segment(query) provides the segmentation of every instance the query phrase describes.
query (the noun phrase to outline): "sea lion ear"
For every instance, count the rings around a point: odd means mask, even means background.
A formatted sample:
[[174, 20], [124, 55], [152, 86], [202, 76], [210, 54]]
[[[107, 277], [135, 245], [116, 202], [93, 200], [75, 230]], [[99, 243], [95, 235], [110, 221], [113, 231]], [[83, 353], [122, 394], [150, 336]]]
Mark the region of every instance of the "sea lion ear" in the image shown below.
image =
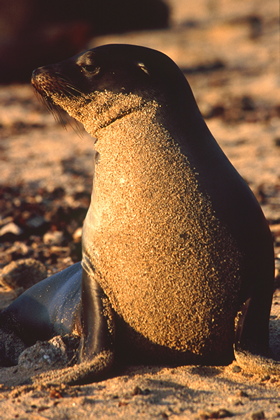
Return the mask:
[[78, 58], [77, 63], [83, 71], [84, 71], [93, 75], [97, 75], [100, 71], [100, 67], [96, 65], [96, 61], [95, 58], [96, 54], [93, 51], [89, 50], [83, 54]]
[[77, 59], [77, 64], [80, 65], [86, 64], [89, 65], [93, 65], [95, 60], [96, 54], [94, 51], [89, 50], [79, 55]]
[[150, 75], [150, 74], [147, 68], [143, 62], [138, 62], [136, 63], [139, 68], [145, 73], [148, 75]]

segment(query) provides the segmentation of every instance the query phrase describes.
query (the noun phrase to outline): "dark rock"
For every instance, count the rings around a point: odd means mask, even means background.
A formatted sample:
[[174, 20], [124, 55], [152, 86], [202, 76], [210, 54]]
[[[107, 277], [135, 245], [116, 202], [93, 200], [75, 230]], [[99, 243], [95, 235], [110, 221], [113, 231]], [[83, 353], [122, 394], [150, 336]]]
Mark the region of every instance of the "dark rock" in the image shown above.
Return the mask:
[[13, 289], [22, 288], [25, 290], [27, 289], [41, 280], [47, 277], [47, 271], [43, 264], [31, 258], [13, 261], [2, 269], [1, 276], [1, 283]]
[[8, 241], [12, 241], [19, 237], [20, 237], [23, 232], [21, 228], [16, 224], [13, 222], [11, 222], [6, 225], [3, 226], [0, 230], [0, 241], [3, 242]]
[[16, 365], [18, 361], [18, 358], [21, 353], [26, 347], [19, 337], [17, 337], [16, 334], [4, 331], [5, 330], [0, 329], [0, 366], [4, 367]]
[[267, 417], [265, 417], [265, 413], [262, 411], [257, 412], [253, 413], [251, 417], [252, 419], [253, 420], [263, 420]]
[[44, 367], [50, 369], [50, 367], [58, 364], [61, 365], [66, 365], [68, 361], [68, 358], [65, 344], [60, 336], [56, 336], [49, 341], [38, 342], [32, 346], [24, 350], [20, 355], [18, 359], [18, 365], [27, 369], [33, 368], [34, 369], [40, 369]]

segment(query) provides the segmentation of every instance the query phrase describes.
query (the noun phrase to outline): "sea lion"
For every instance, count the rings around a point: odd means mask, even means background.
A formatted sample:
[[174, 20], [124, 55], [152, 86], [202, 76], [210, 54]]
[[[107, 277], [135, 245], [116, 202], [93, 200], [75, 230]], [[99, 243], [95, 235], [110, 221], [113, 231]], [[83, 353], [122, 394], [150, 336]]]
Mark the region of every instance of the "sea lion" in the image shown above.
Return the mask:
[[[85, 129], [95, 138], [95, 170], [91, 203], [83, 226], [83, 250], [82, 265], [56, 275], [52, 288], [61, 279], [68, 291], [81, 283], [81, 302], [77, 298], [75, 305], [81, 305], [79, 326], [81, 338], [80, 363], [66, 373], [62, 379], [67, 383], [89, 382], [103, 377], [111, 369], [115, 359], [135, 362], [177, 364], [227, 364], [232, 362], [234, 342], [237, 349], [264, 355], [268, 354], [268, 325], [273, 289], [274, 261], [272, 237], [261, 209], [251, 191], [223, 153], [204, 122], [187, 81], [175, 63], [164, 54], [147, 48], [129, 45], [105, 45], [85, 52], [62, 62], [34, 70], [32, 84], [51, 108], [59, 107], [84, 125]], [[26, 330], [35, 340], [38, 333], [29, 331], [34, 325], [29, 316], [22, 314], [24, 296], [18, 299], [1, 315], [2, 326], [8, 320], [9, 328], [17, 331], [25, 341]], [[66, 294], [55, 301], [64, 307], [53, 317], [54, 311], [51, 299], [46, 296], [40, 304], [47, 320], [47, 313], [52, 312], [46, 324], [55, 332], [64, 333], [59, 325], [68, 306], [72, 304]], [[34, 297], [34, 304], [29, 304], [29, 311], [37, 305], [36, 288], [28, 290], [28, 299]], [[46, 285], [42, 283], [37, 286], [43, 294]], [[68, 325], [77, 324], [71, 317]]]
[[9, 305], [8, 313], [11, 320], [20, 319], [20, 323], [15, 323], [13, 329], [28, 345], [32, 345], [38, 340], [47, 340], [51, 338], [55, 335], [64, 335], [72, 333], [75, 330], [79, 330], [80, 309], [81, 297], [81, 274], [82, 272], [81, 263], [76, 263], [66, 269], [47, 278], [39, 282], [27, 290]]

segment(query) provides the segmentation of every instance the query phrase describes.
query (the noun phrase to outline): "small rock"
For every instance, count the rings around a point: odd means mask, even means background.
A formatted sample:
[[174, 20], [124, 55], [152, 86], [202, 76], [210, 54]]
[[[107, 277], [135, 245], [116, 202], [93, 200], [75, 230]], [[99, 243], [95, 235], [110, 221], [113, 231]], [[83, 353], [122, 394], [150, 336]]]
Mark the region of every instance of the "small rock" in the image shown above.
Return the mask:
[[232, 372], [235, 373], [240, 373], [242, 369], [241, 370], [240, 366], [236, 365], [232, 367]]
[[58, 336], [48, 341], [39, 341], [34, 345], [24, 350], [20, 355], [18, 361], [18, 365], [27, 369], [34, 368], [32, 369], [37, 369], [46, 367], [49, 368], [54, 365], [66, 365], [68, 361], [66, 347], [61, 337]]
[[1, 241], [8, 241], [12, 239], [13, 239], [13, 237], [19, 236], [22, 234], [22, 230], [19, 226], [12, 222], [10, 222], [2, 227], [0, 230], [0, 235]]
[[276, 147], [280, 147], [280, 137], [277, 137], [274, 139], [274, 143]]
[[63, 398], [63, 396], [61, 392], [61, 390], [54, 388], [55, 389], [51, 389], [49, 395], [51, 399], [59, 399]]
[[58, 246], [62, 245], [62, 244], [64, 240], [64, 235], [62, 231], [56, 231], [52, 232], [47, 232], [43, 237], [43, 242], [48, 245], [56, 245]]
[[26, 221], [26, 225], [28, 228], [36, 230], [44, 226], [47, 222], [44, 217], [37, 215], [30, 218]]
[[80, 242], [82, 235], [82, 227], [78, 227], [80, 228], [76, 229], [72, 236], [73, 236], [73, 238], [74, 242]]
[[248, 398], [249, 397], [248, 393], [242, 390], [239, 390], [237, 393], [238, 396], [240, 397], [244, 397]]
[[263, 382], [270, 380], [271, 376], [270, 378], [270, 375], [264, 375], [261, 379], [262, 383]]
[[65, 195], [65, 189], [62, 187], [55, 187], [51, 192], [53, 198], [56, 199], [60, 199], [64, 197]]
[[139, 386], [135, 386], [135, 387], [132, 392], [133, 397], [135, 395], [146, 395], [150, 394], [151, 391], [148, 389], [147, 388], [143, 390], [143, 388], [142, 390]]
[[7, 225], [9, 223], [13, 222], [13, 217], [9, 216], [8, 217], [2, 218], [0, 218], [0, 225], [1, 227]]
[[210, 419], [219, 419], [223, 418], [232, 417], [233, 415], [232, 413], [225, 409], [218, 409], [220, 410], [209, 412], [204, 412], [200, 414], [200, 418], [203, 420]]
[[44, 265], [40, 262], [31, 258], [26, 259], [21, 259], [13, 261], [4, 267], [1, 273], [0, 278], [0, 282], [5, 285], [13, 289], [23, 288], [23, 291], [27, 289], [38, 282], [47, 277], [47, 271]]
[[119, 407], [126, 406], [128, 405], [128, 402], [122, 401], [121, 400], [118, 404]]
[[23, 342], [15, 333], [11, 332], [7, 332], [1, 329], [0, 330], [0, 366], [12, 366], [17, 364], [19, 355], [23, 352], [26, 347]]
[[12, 255], [12, 257], [16, 255], [27, 256], [30, 251], [29, 247], [23, 242], [15, 241], [17, 242], [14, 242], [13, 246], [12, 246], [6, 250], [7, 253]]
[[251, 417], [252, 419], [253, 420], [264, 420], [265, 418], [265, 413], [262, 411], [257, 412], [253, 413]]

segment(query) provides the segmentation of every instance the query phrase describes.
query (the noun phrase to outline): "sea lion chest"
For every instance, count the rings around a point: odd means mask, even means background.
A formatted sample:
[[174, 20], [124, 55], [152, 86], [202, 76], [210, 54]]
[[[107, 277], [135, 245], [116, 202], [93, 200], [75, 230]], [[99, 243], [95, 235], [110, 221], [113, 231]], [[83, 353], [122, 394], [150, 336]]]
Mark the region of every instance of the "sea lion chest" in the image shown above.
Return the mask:
[[109, 298], [114, 309], [130, 327], [154, 343], [181, 351], [189, 350], [202, 356], [205, 349], [211, 347], [215, 338], [220, 337], [220, 348], [229, 336], [236, 310], [240, 279], [238, 273], [239, 255], [233, 240], [225, 228], [215, 216], [210, 198], [201, 189], [197, 181], [195, 172], [187, 158], [180, 150], [174, 138], [157, 121], [155, 115], [138, 111], [117, 121], [105, 129], [96, 147], [98, 153], [91, 204], [85, 221], [83, 235], [83, 266], [100, 284]]

